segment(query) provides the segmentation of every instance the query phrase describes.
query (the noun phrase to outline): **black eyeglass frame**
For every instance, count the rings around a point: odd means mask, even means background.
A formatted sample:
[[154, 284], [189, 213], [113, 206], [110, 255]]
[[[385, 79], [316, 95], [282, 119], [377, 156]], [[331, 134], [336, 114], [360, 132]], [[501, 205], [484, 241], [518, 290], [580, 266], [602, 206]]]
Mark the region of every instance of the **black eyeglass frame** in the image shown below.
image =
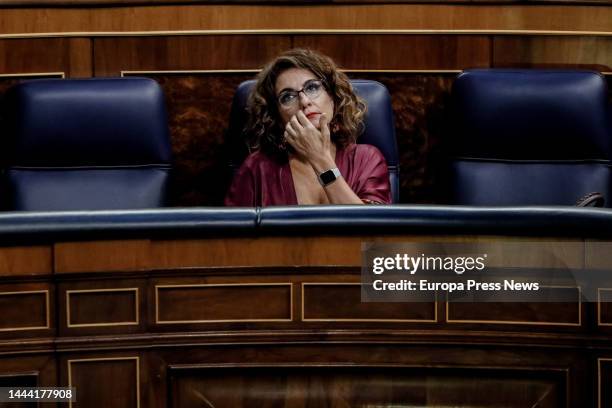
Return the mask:
[[[313, 78], [305, 82], [303, 87], [299, 90], [293, 90], [289, 91], [289, 90], [281, 92], [277, 97], [277, 101], [278, 105], [284, 108], [287, 108], [292, 106], [294, 100], [299, 100], [299, 94], [303, 93], [311, 100], [318, 97], [321, 93], [322, 90], [326, 90], [326, 85], [324, 80], [316, 78]], [[318, 82], [321, 86], [321, 88], [317, 94], [313, 96], [308, 95], [305, 90], [308, 86], [314, 82]], [[288, 104], [284, 104], [281, 102], [281, 98], [288, 94], [295, 95], [295, 99], [290, 100], [293, 101]]]

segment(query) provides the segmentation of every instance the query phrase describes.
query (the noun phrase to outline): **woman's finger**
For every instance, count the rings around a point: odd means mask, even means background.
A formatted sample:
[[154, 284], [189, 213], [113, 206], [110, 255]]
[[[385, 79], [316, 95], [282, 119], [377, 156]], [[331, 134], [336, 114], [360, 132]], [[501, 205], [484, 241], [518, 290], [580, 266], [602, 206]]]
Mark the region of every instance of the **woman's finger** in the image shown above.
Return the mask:
[[329, 123], [329, 119], [325, 113], [322, 113], [320, 117], [320, 129], [321, 133], [325, 139], [329, 139], [330, 137]]
[[314, 127], [303, 112], [303, 111], [300, 110], [296, 115], [297, 118], [300, 124], [304, 127]]
[[291, 126], [296, 132], [300, 132], [303, 128], [304, 127], [300, 124], [298, 119], [296, 115], [294, 115], [288, 123], [292, 125]]
[[290, 121], [286, 126], [285, 128], [285, 132], [291, 136], [293, 137], [297, 135], [297, 133], [293, 128], [291, 125]]

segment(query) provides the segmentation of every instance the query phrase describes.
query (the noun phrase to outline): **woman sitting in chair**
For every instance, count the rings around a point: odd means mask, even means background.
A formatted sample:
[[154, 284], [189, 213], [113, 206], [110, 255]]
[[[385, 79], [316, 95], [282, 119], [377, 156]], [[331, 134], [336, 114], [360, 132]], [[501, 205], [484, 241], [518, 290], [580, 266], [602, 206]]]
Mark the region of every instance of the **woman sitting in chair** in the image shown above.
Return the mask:
[[225, 200], [227, 206], [307, 205], [318, 204], [387, 204], [391, 202], [389, 178], [385, 159], [378, 149], [370, 145], [356, 144], [356, 140], [362, 130], [366, 105], [362, 99], [356, 96], [346, 75], [339, 71], [330, 58], [310, 50], [295, 49], [282, 54], [264, 68], [257, 78], [257, 82], [248, 102], [249, 119], [246, 131], [252, 138], [252, 146], [256, 152], [249, 155], [235, 176]]

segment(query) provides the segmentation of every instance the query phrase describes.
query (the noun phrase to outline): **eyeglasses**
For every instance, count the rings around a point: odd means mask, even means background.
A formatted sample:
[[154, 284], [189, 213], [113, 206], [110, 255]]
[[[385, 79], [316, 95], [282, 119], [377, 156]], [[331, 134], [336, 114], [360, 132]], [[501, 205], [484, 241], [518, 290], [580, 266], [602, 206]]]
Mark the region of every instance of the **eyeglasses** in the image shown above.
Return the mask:
[[281, 93], [278, 97], [278, 102], [282, 107], [287, 108], [295, 106], [299, 100], [299, 93], [303, 92], [311, 100], [316, 98], [320, 95], [324, 88], [323, 81], [316, 79], [312, 79], [307, 81], [306, 82], [301, 90], [288, 90]]

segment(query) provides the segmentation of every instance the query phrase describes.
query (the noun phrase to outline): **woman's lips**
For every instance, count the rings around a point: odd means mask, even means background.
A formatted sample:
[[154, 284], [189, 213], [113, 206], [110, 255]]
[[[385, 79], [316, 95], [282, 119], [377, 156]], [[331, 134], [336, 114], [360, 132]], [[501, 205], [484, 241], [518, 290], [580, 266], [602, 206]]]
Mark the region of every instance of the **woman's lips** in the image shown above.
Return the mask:
[[309, 119], [310, 119], [318, 115], [319, 115], [321, 114], [317, 112], [313, 112], [308, 114], [305, 116]]

